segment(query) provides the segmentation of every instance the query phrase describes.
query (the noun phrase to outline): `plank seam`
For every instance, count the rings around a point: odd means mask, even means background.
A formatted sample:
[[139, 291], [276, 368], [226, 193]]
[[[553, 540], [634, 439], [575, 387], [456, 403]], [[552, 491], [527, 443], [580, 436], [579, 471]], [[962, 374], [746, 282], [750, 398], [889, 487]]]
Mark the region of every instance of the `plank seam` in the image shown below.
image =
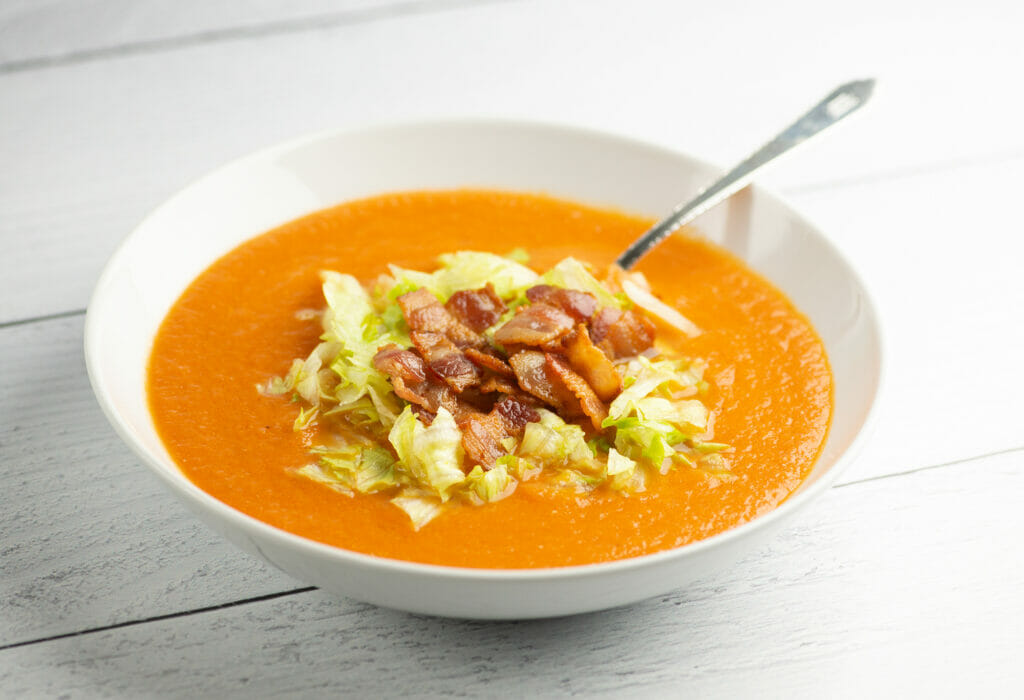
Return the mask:
[[34, 323], [73, 317], [86, 314], [87, 309], [83, 308], [49, 314], [33, 317], [0, 322], [0, 330], [7, 328], [20, 326]]
[[310, 586], [238, 600], [226, 603], [133, 620], [61, 634], [16, 642], [0, 646], [0, 651], [41, 643], [96, 633], [154, 622], [190, 616], [191, 615], [222, 610], [251, 603], [262, 602], [289, 596], [319, 590], [315, 587]]
[[1024, 446], [1019, 446], [999, 450], [975, 456], [962, 458], [937, 464], [924, 466], [908, 470], [881, 475], [877, 475], [839, 484], [832, 487], [837, 489], [871, 482], [893, 477], [905, 476], [942, 468], [959, 465], [971, 462], [1013, 453], [1024, 452]]
[[153, 39], [23, 59], [0, 64], [0, 75], [25, 72], [138, 55], [165, 52], [223, 41], [242, 41], [267, 37], [300, 33], [379, 21], [407, 15], [419, 15], [468, 8], [516, 0], [410, 0], [381, 7], [369, 7], [246, 26], [237, 26]]

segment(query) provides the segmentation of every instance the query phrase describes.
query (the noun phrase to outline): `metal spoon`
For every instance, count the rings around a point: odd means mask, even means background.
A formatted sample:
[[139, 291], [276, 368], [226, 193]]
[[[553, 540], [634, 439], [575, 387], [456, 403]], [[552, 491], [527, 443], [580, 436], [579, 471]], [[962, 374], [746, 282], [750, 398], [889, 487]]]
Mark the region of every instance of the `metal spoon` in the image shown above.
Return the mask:
[[670, 234], [746, 186], [758, 170], [788, 151], [843, 119], [864, 105], [872, 94], [875, 80], [870, 79], [847, 83], [837, 88], [809, 111], [772, 140], [702, 191], [690, 202], [680, 205], [667, 217], [656, 224], [626, 249], [615, 263], [626, 271], [661, 241]]

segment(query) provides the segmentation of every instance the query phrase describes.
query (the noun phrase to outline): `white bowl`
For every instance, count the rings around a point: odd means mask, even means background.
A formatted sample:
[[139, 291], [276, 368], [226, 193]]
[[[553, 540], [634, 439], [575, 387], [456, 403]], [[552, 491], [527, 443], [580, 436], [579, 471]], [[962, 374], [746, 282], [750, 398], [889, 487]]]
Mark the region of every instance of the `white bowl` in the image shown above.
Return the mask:
[[330, 591], [388, 607], [435, 615], [475, 618], [534, 618], [592, 611], [634, 602], [683, 586], [741, 558], [825, 490], [850, 461], [863, 439], [880, 383], [882, 359], [877, 315], [858, 277], [820, 232], [777, 198], [754, 185], [696, 222], [703, 235], [732, 251], [778, 286], [811, 320], [826, 344], [835, 378], [835, 409], [827, 444], [812, 473], [799, 490], [775, 510], [742, 526], [685, 547], [611, 563], [533, 570], [487, 570], [424, 565], [359, 554], [311, 541], [264, 524], [218, 501], [192, 484], [174, 464], [158, 437], [147, 407], [145, 380], [148, 354], [160, 321], [187, 285], [215, 259], [244, 241], [301, 215], [349, 200], [390, 191], [474, 187], [536, 192], [658, 217], [714, 179], [721, 171], [680, 153], [610, 135], [561, 126], [494, 121], [450, 121], [324, 133], [303, 138], [240, 159], [200, 179], [157, 209], [127, 238], [105, 268], [89, 305], [85, 334], [86, 365], [99, 403], [119, 435], [192, 511], [235, 544], [297, 578]]

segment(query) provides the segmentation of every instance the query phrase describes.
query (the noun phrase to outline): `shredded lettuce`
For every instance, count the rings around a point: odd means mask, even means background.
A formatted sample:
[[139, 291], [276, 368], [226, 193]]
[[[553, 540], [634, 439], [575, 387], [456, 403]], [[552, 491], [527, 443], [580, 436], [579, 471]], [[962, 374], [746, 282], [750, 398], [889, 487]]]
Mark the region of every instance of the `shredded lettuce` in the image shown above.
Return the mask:
[[503, 499], [513, 492], [518, 482], [509, 474], [506, 465], [498, 465], [486, 472], [481, 466], [477, 465], [470, 472], [465, 479], [470, 492], [478, 498], [483, 503], [492, 502]]
[[567, 423], [551, 411], [539, 409], [540, 421], [527, 424], [517, 454], [530, 460], [553, 466], [570, 466], [589, 471], [599, 470], [598, 462], [587, 444], [584, 431], [579, 425]]
[[409, 517], [416, 532], [440, 514], [442, 510], [443, 504], [438, 498], [414, 489], [405, 489], [399, 495], [391, 499], [390, 502], [404, 511]]
[[365, 396], [369, 397], [378, 415], [379, 422], [386, 427], [394, 422], [400, 403], [394, 395], [388, 378], [373, 367], [373, 357], [381, 347], [396, 340], [384, 327], [379, 317], [375, 314], [370, 296], [353, 276], [325, 271], [323, 275], [323, 291], [328, 307], [323, 318], [324, 333], [322, 339], [340, 349], [330, 366], [339, 379], [334, 389], [334, 400], [342, 410]]
[[527, 288], [537, 283], [538, 276], [535, 272], [510, 258], [482, 252], [461, 251], [439, 256], [440, 269], [433, 273], [425, 273], [392, 265], [388, 267], [395, 282], [388, 292], [388, 298], [394, 299], [409, 291], [424, 287], [444, 303], [454, 292], [464, 289], [478, 289], [491, 282], [498, 296], [505, 298], [519, 295]]
[[388, 436], [402, 466], [423, 487], [444, 502], [449, 499], [453, 487], [463, 482], [466, 477], [462, 469], [464, 451], [461, 442], [462, 436], [450, 412], [441, 407], [430, 426], [424, 426], [416, 417], [410, 407], [406, 406], [393, 425]]
[[703, 441], [710, 426], [710, 412], [700, 400], [686, 397], [695, 395], [702, 380], [703, 365], [697, 362], [664, 360], [654, 361], [641, 357], [629, 362], [625, 369], [625, 388], [609, 407], [609, 414], [601, 427], [615, 429], [614, 447], [618, 452], [634, 460], [647, 460], [655, 469], [664, 470], [676, 464], [694, 466], [706, 456], [729, 448], [725, 444], [719, 449], [696, 446], [717, 444]]
[[322, 482], [330, 482], [340, 489], [348, 492], [373, 493], [389, 489], [399, 484], [394, 468], [395, 459], [387, 450], [377, 446], [359, 445], [343, 445], [338, 447], [314, 447], [312, 452], [320, 458], [317, 464], [304, 467], [300, 473]]

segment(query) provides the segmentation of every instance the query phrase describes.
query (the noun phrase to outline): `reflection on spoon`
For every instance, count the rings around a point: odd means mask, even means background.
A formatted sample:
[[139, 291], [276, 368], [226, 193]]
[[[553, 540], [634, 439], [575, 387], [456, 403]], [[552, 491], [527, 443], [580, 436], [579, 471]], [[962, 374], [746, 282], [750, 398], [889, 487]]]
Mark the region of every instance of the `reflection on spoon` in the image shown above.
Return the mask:
[[747, 185], [756, 171], [791, 149], [838, 122], [864, 105], [872, 94], [875, 80], [869, 79], [847, 83], [837, 88], [809, 111], [772, 140], [705, 189], [692, 200], [679, 206], [667, 217], [656, 224], [625, 250], [615, 262], [626, 271], [664, 238]]

